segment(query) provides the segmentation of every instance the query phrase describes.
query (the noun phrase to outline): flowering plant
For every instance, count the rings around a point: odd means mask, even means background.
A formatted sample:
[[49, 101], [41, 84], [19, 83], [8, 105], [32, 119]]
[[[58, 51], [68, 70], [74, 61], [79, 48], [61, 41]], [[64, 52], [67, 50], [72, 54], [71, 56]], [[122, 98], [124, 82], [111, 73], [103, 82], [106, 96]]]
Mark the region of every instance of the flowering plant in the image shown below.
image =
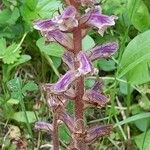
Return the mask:
[[[63, 46], [66, 50], [64, 54], [62, 59], [68, 66], [68, 71], [63, 75], [60, 78], [55, 84], [44, 84], [43, 88], [46, 93], [46, 98], [48, 106], [50, 107], [53, 113], [53, 123], [51, 124], [43, 122], [37, 122], [35, 126], [38, 129], [42, 129], [51, 133], [53, 137], [53, 144], [54, 150], [59, 150], [58, 125], [64, 122], [70, 131], [71, 135], [71, 140], [69, 145], [69, 149], [85, 150], [87, 144], [89, 144], [99, 137], [101, 137], [110, 133], [112, 129], [112, 125], [97, 126], [89, 128], [85, 126], [84, 121], [84, 110], [88, 107], [95, 106], [100, 108], [105, 106], [109, 101], [109, 97], [102, 95], [102, 83], [99, 81], [95, 81], [95, 83], [91, 89], [86, 89], [84, 85], [84, 81], [88, 75], [97, 75], [98, 71], [92, 64], [92, 62], [98, 59], [103, 58], [108, 58], [116, 52], [118, 48], [118, 42], [110, 42], [99, 45], [95, 47], [88, 51], [82, 51], [82, 38], [86, 35], [88, 30], [94, 28], [98, 29], [98, 32], [102, 37], [108, 27], [115, 25], [116, 16], [109, 16], [102, 14], [101, 9], [94, 5], [95, 1], [87, 0], [67, 0], [66, 3], [68, 5], [65, 9], [60, 15], [56, 17], [51, 19], [41, 20], [34, 21], [34, 28], [40, 31], [45, 40], [49, 42], [57, 42]], [[74, 117], [67, 113], [66, 110], [65, 105], [68, 100], [72, 100], [75, 105], [75, 115]], [[89, 7], [85, 13], [81, 15], [80, 10], [81, 5], [85, 7]]]

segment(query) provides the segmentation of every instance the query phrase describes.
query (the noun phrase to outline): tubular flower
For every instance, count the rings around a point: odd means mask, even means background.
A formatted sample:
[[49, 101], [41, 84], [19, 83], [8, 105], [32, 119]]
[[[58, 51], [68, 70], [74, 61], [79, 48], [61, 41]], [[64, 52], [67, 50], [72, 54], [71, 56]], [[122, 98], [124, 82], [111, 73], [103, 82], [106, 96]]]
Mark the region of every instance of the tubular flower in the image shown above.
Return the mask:
[[118, 18], [115, 16], [109, 16], [101, 14], [100, 10], [98, 8], [94, 8], [96, 9], [91, 10], [84, 15], [81, 19], [80, 23], [83, 24], [88, 25], [86, 26], [96, 27], [98, 29], [98, 33], [103, 36], [104, 32], [106, 31], [108, 27], [115, 25], [115, 20]]
[[87, 130], [87, 134], [85, 140], [86, 143], [91, 143], [92, 142], [99, 137], [100, 137], [110, 134], [110, 133], [112, 130], [112, 125], [103, 125], [105, 126], [101, 126], [93, 127]]
[[116, 42], [108, 42], [110, 43], [106, 43], [102, 45], [96, 47], [89, 51], [91, 52], [88, 54], [90, 58], [90, 60], [93, 60], [91, 61], [101, 58], [108, 58], [114, 54], [118, 49], [118, 43]]
[[53, 41], [57, 42], [63, 46], [68, 49], [73, 49], [73, 43], [72, 38], [68, 35], [64, 33], [63, 32], [63, 31], [67, 31], [73, 28], [78, 26], [78, 20], [76, 18], [76, 11], [75, 7], [71, 6], [68, 6], [61, 15], [52, 19], [38, 20], [33, 22], [33, 24], [34, 28], [40, 31], [42, 35], [46, 38], [47, 41]]

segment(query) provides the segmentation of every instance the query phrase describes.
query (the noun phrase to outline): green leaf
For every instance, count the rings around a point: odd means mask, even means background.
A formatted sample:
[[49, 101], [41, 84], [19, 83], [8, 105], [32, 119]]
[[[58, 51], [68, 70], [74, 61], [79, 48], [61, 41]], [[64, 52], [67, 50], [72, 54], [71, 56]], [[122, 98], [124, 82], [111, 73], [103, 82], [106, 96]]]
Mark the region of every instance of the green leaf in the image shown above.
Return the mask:
[[6, 49], [2, 57], [2, 59], [5, 64], [11, 64], [15, 62], [16, 60], [17, 62], [17, 60], [20, 56], [20, 51], [21, 53], [20, 49], [22, 48], [18, 47], [18, 44], [13, 43], [13, 44], [6, 48]]
[[106, 71], [112, 71], [116, 69], [115, 62], [112, 60], [101, 59], [97, 62], [99, 63], [97, 64], [100, 69]]
[[90, 49], [94, 47], [95, 45], [95, 43], [93, 39], [92, 39], [89, 35], [85, 36], [82, 42], [82, 44], [83, 48], [82, 46], [83, 50], [85, 50], [85, 51]]
[[26, 83], [22, 89], [22, 92], [25, 93], [28, 91], [32, 92], [33, 91], [37, 91], [38, 89], [38, 87], [36, 83], [33, 82], [35, 81], [29, 81], [27, 84]]
[[43, 52], [46, 54], [50, 56], [61, 57], [62, 57], [63, 53], [64, 53], [64, 49], [60, 44], [52, 42], [53, 43], [45, 44], [45, 42], [44, 38], [40, 38], [36, 43], [42, 53]]
[[150, 14], [147, 7], [144, 3], [143, 0], [128, 0], [128, 6], [127, 4], [128, 10], [128, 12], [129, 18], [134, 26], [135, 26], [135, 28], [142, 32], [143, 31], [144, 31], [150, 27]]
[[1, 58], [4, 54], [6, 47], [6, 40], [3, 38], [1, 38], [0, 41], [0, 56]]
[[53, 16], [58, 14], [58, 10], [62, 9], [63, 8], [62, 5], [63, 3], [61, 1], [57, 0], [41, 0], [43, 1], [38, 1], [37, 7], [37, 11], [40, 17], [45, 18], [52, 18]]
[[118, 71], [119, 71], [119, 78], [124, 77], [130, 82], [133, 84], [142, 84], [146, 82], [150, 81], [149, 65], [150, 63], [150, 30], [147, 31], [135, 37], [128, 45], [125, 50], [123, 54], [122, 59], [120, 63], [120, 67]]
[[134, 138], [135, 141], [137, 146], [139, 149], [140, 150], [150, 150], [150, 130], [149, 130], [145, 133], [143, 133], [135, 137]]
[[124, 125], [125, 124], [134, 122], [138, 120], [140, 123], [141, 119], [150, 118], [150, 113], [148, 112], [144, 113], [142, 113], [129, 117], [126, 119], [117, 123], [116, 123], [114, 127], [121, 125]]
[[[65, 142], [65, 143], [69, 143], [70, 140], [70, 136], [71, 136], [69, 131], [65, 124], [63, 124], [59, 126], [59, 137], [60, 137], [61, 141]], [[69, 136], [70, 135], [70, 136]]]
[[0, 25], [6, 25], [4, 24], [9, 25], [14, 25], [18, 19], [20, 15], [19, 10], [20, 9], [16, 8], [12, 11], [8, 9], [4, 9], [4, 10], [0, 12]]
[[14, 99], [12, 98], [8, 100], [7, 103], [11, 105], [15, 105], [19, 104], [19, 100], [18, 99]]
[[[14, 114], [11, 118], [17, 121], [18, 122], [27, 123], [26, 120], [25, 116], [23, 111], [18, 112], [14, 113]], [[29, 121], [29, 123], [35, 123], [33, 122], [37, 121], [37, 119], [35, 113], [32, 111], [26, 111], [27, 116]]]

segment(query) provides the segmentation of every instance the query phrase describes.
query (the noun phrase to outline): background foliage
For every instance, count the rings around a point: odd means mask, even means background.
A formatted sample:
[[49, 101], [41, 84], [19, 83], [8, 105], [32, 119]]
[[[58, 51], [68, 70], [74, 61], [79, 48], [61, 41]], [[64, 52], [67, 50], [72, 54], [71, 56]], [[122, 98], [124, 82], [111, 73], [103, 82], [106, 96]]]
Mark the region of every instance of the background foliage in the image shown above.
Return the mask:
[[[47, 143], [51, 146], [50, 134], [42, 133], [34, 130], [34, 123], [38, 120], [43, 120], [51, 122], [51, 115], [45, 104], [45, 99], [40, 87], [41, 83], [52, 83], [56, 81], [61, 74], [63, 74], [66, 68], [61, 59], [64, 51], [63, 47], [55, 43], [46, 43], [39, 33], [33, 29], [32, 24], [33, 21], [40, 18], [51, 18], [60, 12], [64, 7], [63, 1], [55, 0], [3, 0], [0, 4], [0, 92], [0, 148], [9, 150], [25, 148], [32, 149], [35, 147], [39, 148]], [[110, 136], [98, 140], [95, 145], [97, 149], [103, 150], [110, 149], [131, 149], [150, 150], [149, 140], [150, 136], [150, 90], [150, 37], [150, 0], [101, 0], [100, 2], [104, 13], [109, 15], [114, 14], [120, 18], [117, 21], [116, 26], [108, 30], [106, 34], [102, 37], [93, 30], [83, 39], [83, 50], [88, 50], [96, 45], [109, 41], [118, 40], [120, 49], [114, 57], [108, 60], [103, 59], [95, 62], [95, 66], [99, 69], [99, 77], [103, 80], [105, 85], [104, 90], [106, 94], [110, 95], [111, 99], [109, 106], [104, 110], [87, 110], [86, 114], [87, 120], [87, 124], [99, 124], [107, 122], [111, 122], [114, 126], [114, 130]], [[60, 139], [63, 150], [69, 140], [69, 133], [63, 124], [60, 128]], [[86, 83], [87, 88], [92, 86], [93, 80], [90, 76]], [[73, 111], [73, 106], [71, 102], [67, 106], [71, 114]]]

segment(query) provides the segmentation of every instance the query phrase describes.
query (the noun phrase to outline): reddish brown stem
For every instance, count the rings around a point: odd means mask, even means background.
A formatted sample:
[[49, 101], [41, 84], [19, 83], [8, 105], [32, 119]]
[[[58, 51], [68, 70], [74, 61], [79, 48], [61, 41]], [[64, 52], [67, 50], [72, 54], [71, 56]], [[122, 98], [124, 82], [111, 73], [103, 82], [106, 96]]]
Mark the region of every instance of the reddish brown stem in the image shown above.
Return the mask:
[[58, 120], [57, 122], [58, 118], [57, 113], [54, 113], [53, 116], [53, 135], [52, 133], [53, 139], [53, 150], [59, 150], [59, 143], [58, 130]]
[[[84, 92], [84, 79], [83, 77], [79, 77], [76, 82], [76, 89], [75, 106], [75, 115], [77, 126], [78, 131], [80, 132], [84, 132], [84, 112], [83, 114], [84, 109], [84, 105], [82, 99]], [[74, 47], [74, 54], [77, 55], [82, 49], [82, 38], [81, 27], [80, 29], [79, 27], [75, 29], [73, 33]], [[79, 150], [85, 150], [85, 144], [82, 139], [83, 138], [77, 138], [76, 140], [75, 138], [77, 145], [77, 147], [81, 149]], [[76, 62], [75, 66], [76, 70], [79, 66], [79, 62]]]

